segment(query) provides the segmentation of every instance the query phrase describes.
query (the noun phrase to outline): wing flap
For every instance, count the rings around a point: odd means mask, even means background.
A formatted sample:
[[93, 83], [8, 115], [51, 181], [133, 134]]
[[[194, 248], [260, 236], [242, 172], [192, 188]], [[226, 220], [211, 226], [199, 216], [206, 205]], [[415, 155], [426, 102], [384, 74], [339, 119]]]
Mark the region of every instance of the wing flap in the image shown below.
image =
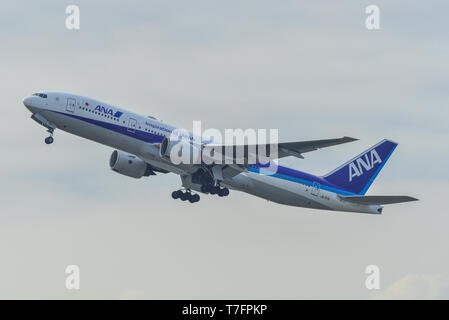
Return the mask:
[[344, 138], [318, 140], [306, 141], [293, 142], [281, 143], [278, 144], [279, 152], [279, 157], [289, 156], [293, 156], [303, 158], [301, 154], [304, 153], [314, 151], [323, 148], [359, 140], [351, 137], [342, 137]]
[[204, 148], [213, 149], [218, 153], [221, 148], [221, 154], [227, 154], [227, 151], [232, 154], [235, 160], [238, 153], [236, 149], [239, 149], [245, 159], [249, 158], [248, 154], [253, 153], [257, 154], [259, 149], [262, 148], [262, 154], [270, 156], [273, 159], [277, 159], [289, 156], [297, 157], [303, 159], [302, 153], [314, 151], [323, 148], [359, 140], [351, 137], [344, 137], [342, 138], [332, 139], [316, 140], [306, 141], [286, 142], [277, 144], [278, 153], [277, 157], [273, 158], [270, 151], [273, 149], [273, 145], [268, 144], [254, 145], [224, 145], [208, 144], [204, 145]]

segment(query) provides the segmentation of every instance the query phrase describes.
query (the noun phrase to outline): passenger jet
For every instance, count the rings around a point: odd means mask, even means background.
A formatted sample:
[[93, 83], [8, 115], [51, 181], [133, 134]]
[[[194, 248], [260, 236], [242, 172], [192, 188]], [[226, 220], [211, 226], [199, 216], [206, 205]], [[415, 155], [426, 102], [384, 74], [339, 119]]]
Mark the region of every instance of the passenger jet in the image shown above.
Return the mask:
[[[229, 195], [229, 190], [241, 191], [281, 204], [316, 209], [377, 214], [382, 214], [383, 205], [418, 200], [408, 196], [364, 195], [398, 144], [389, 140], [383, 140], [324, 176], [319, 176], [278, 165], [276, 171], [268, 173], [264, 172], [265, 165], [261, 163], [227, 164], [186, 163], [174, 164], [168, 153], [173, 145], [170, 134], [177, 128], [150, 116], [143, 116], [91, 98], [73, 94], [46, 91], [35, 93], [22, 101], [32, 114], [31, 118], [47, 129], [49, 135], [45, 140], [46, 145], [54, 142], [53, 134], [56, 128], [114, 148], [109, 160], [110, 168], [116, 172], [132, 178], [141, 178], [157, 174], [175, 173], [180, 176], [183, 189], [172, 192], [172, 198], [193, 203], [200, 201], [200, 194], [209, 194], [224, 197]], [[291, 156], [302, 158], [304, 153], [357, 140], [349, 137], [333, 139], [277, 143], [277, 159]], [[207, 142], [199, 148], [207, 147]], [[245, 151], [250, 146], [244, 145]]]

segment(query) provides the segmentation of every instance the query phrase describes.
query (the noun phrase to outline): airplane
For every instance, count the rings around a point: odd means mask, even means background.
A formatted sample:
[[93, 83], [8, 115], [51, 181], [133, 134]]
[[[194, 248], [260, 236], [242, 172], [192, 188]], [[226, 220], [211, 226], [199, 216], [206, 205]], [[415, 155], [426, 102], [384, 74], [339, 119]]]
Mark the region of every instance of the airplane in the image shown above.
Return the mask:
[[[110, 155], [109, 165], [112, 170], [123, 175], [137, 179], [157, 174], [175, 173], [180, 176], [183, 189], [172, 192], [172, 198], [193, 203], [200, 201], [200, 193], [227, 197], [231, 190], [244, 192], [283, 205], [325, 210], [378, 214], [382, 214], [383, 205], [419, 200], [410, 196], [364, 195], [397, 146], [395, 142], [385, 139], [323, 176], [319, 176], [307, 173], [284, 166], [278, 165], [275, 172], [265, 173], [266, 164], [256, 163], [237, 164], [173, 163], [170, 159], [168, 152], [173, 143], [170, 136], [177, 128], [151, 116], [143, 116], [91, 98], [79, 95], [59, 92], [43, 91], [24, 98], [23, 102], [26, 108], [32, 113], [31, 118], [47, 129], [49, 135], [45, 140], [46, 145], [54, 142], [53, 134], [56, 128], [116, 149]], [[277, 159], [292, 156], [302, 159], [304, 153], [357, 140], [349, 137], [344, 138], [278, 143]]]

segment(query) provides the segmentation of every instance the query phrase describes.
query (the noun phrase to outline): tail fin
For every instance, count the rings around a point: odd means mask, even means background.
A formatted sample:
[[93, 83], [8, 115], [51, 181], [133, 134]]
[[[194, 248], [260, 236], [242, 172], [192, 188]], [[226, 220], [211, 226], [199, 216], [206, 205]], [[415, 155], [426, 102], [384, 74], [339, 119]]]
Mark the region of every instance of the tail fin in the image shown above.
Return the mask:
[[324, 176], [324, 179], [346, 191], [361, 195], [365, 194], [368, 189], [396, 147], [397, 143], [385, 139], [331, 172]]

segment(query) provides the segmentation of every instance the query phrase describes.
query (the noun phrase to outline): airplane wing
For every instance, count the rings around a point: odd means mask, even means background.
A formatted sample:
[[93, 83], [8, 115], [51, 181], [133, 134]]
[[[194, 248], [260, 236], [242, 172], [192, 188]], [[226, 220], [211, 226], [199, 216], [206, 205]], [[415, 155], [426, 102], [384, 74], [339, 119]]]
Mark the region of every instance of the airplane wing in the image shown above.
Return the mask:
[[[262, 154], [270, 155], [270, 145], [240, 145], [234, 146], [224, 145], [208, 144], [203, 146], [203, 148], [213, 148], [215, 152], [219, 152], [227, 157], [228, 154], [232, 154], [233, 163], [226, 162], [225, 157], [223, 157], [223, 163], [214, 165], [215, 171], [213, 169], [214, 177], [219, 180], [223, 180], [223, 177], [230, 178], [248, 170], [248, 152], [252, 152], [256, 154], [259, 147], [263, 147]], [[359, 140], [351, 137], [342, 137], [344, 138], [317, 140], [292, 142], [278, 143], [278, 154], [276, 158], [272, 158], [272, 160], [290, 156], [294, 156], [303, 159], [302, 154], [308, 152], [323, 148]], [[243, 159], [236, 153], [237, 148], [242, 148], [241, 152], [244, 154]], [[226, 148], [232, 148], [232, 152]], [[244, 160], [241, 162], [236, 160]]]
[[341, 144], [359, 140], [354, 138], [348, 137], [342, 137], [344, 138], [330, 139], [319, 140], [305, 141], [294, 142], [280, 143], [278, 144], [278, 148], [279, 158], [290, 156], [294, 156], [299, 158], [303, 158], [302, 153], [314, 151], [323, 148]]
[[359, 204], [370, 205], [377, 205], [390, 204], [406, 202], [413, 201], [417, 201], [418, 199], [408, 196], [341, 196], [341, 198], [347, 201]]
[[[278, 153], [277, 159], [289, 156], [297, 157], [303, 159], [302, 154], [323, 148], [359, 140], [351, 137], [344, 137], [342, 138], [304, 141], [277, 143]], [[270, 144], [262, 145], [226, 145], [206, 144], [203, 148], [212, 148], [216, 151], [221, 148], [221, 154], [228, 154], [225, 149], [232, 148], [232, 154], [235, 160], [236, 158], [238, 147], [241, 153], [243, 150], [244, 158], [248, 159], [248, 152], [255, 153], [257, 154], [259, 148], [263, 148], [262, 152], [268, 156], [271, 154], [270, 150], [274, 148]]]

